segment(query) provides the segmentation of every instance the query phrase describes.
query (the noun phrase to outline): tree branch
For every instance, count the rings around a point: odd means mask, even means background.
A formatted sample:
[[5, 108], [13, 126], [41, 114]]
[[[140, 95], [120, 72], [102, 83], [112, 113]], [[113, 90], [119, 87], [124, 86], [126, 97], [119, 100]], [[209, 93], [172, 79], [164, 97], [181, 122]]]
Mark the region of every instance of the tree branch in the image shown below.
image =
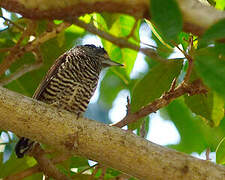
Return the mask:
[[155, 50], [151, 48], [142, 48], [139, 46], [132, 43], [127, 40], [127, 38], [117, 37], [116, 37], [113, 35], [101, 30], [97, 28], [92, 24], [90, 23], [88, 24], [82, 21], [77, 18], [73, 19], [71, 23], [73, 22], [77, 25], [83, 28], [91, 33], [98, 35], [98, 36], [103, 38], [107, 40], [120, 47], [121, 48], [129, 48], [134, 50], [139, 51], [152, 58], [159, 61], [160, 62], [164, 62], [165, 60], [159, 56]]
[[[99, 12], [122, 13], [131, 15], [137, 18], [137, 19], [144, 18], [150, 19], [149, 4], [150, 0], [135, 0], [131, 1], [117, 0], [112, 1], [108, 0], [95, 0], [82, 2], [79, 0], [75, 0], [71, 1], [69, 0], [59, 1], [56, 3], [53, 1], [42, 0], [41, 3], [39, 1], [33, 0], [26, 1], [22, 0], [0, 0], [0, 6], [10, 11], [19, 13], [27, 18], [36, 19], [66, 19], [69, 17], [73, 17], [83, 15], [87, 13]], [[183, 28], [185, 32], [190, 32], [196, 35], [200, 35], [213, 24], [222, 19], [225, 18], [225, 12], [217, 10], [212, 7], [202, 3], [198, 0], [177, 0], [179, 6], [182, 13], [184, 24]]]
[[19, 28], [17, 29], [23, 32], [25, 30], [23, 26], [20, 25], [15, 23], [9, 19], [3, 16], [0, 16], [0, 18], [4, 19], [5, 21], [13, 25], [17, 28]]
[[57, 180], [70, 180], [72, 179], [68, 177], [64, 174], [59, 171], [51, 160], [46, 157], [45, 154], [44, 150], [40, 147], [40, 144], [36, 144], [36, 145], [33, 151], [32, 152], [32, 156], [37, 160], [39, 168], [43, 173], [49, 177], [52, 177]]
[[[206, 161], [200, 160], [191, 156], [157, 145], [135, 135], [115, 127], [111, 127], [101, 123], [81, 117], [77, 119], [74, 115], [66, 111], [59, 109], [10, 91], [4, 88], [0, 87], [0, 125], [1, 129], [8, 130], [20, 135], [49, 145], [61, 152], [70, 154], [83, 156], [96, 161], [107, 166], [117, 169], [132, 176], [142, 179], [166, 179], [170, 180], [175, 179], [199, 179], [197, 180], [209, 179], [220, 180], [225, 178], [225, 167]], [[126, 156], [117, 156], [122, 153]]]
[[6, 57], [1, 64], [0, 69], [0, 75], [2, 75], [10, 66], [15, 60], [23, 56], [26, 52], [30, 52], [33, 51], [39, 47], [39, 45], [40, 45], [45, 42], [52, 38], [53, 38], [60, 32], [64, 29], [68, 27], [71, 24], [65, 23], [61, 23], [61, 24], [57, 26], [50, 32], [45, 32], [35, 39], [24, 46], [15, 45], [11, 50], [8, 56], [6, 56]]
[[26, 64], [24, 65], [11, 75], [10, 76], [0, 80], [0, 86], [3, 86], [19, 78], [28, 72], [38, 69], [42, 66], [42, 62], [36, 61], [38, 62], [33, 63], [35, 64], [28, 65]]
[[[32, 167], [19, 172], [6, 177], [6, 178], [3, 179], [5, 180], [20, 180], [32, 175], [36, 173], [41, 172], [41, 170], [39, 165], [39, 164]], [[60, 163], [68, 159], [68, 156], [59, 156], [61, 157], [57, 157], [53, 159], [52, 160], [53, 163], [56, 164]]]
[[130, 113], [126, 116], [120, 121], [112, 125], [113, 126], [119, 127], [122, 128], [122, 127], [134, 122], [135, 122], [141, 118], [142, 118], [150, 114], [151, 113], [155, 112], [161, 108], [167, 106], [170, 102], [179, 97], [185, 94], [191, 95], [203, 93], [207, 93], [207, 90], [200, 80], [196, 80], [190, 84], [186, 84], [185, 82], [181, 83], [176, 89], [174, 86], [174, 82], [176, 81], [173, 81], [171, 88], [168, 92], [166, 92], [159, 98], [153, 101], [153, 102], [134, 113]]

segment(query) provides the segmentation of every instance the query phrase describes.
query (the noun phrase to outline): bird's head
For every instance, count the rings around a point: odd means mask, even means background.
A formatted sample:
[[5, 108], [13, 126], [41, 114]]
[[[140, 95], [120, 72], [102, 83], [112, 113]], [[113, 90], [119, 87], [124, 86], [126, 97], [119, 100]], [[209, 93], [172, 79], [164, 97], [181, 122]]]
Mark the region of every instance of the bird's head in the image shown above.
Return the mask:
[[97, 59], [101, 64], [103, 68], [113, 66], [124, 66], [121, 64], [113, 61], [109, 58], [108, 54], [104, 48], [100, 47], [95, 47], [97, 46], [90, 44], [86, 44], [88, 45], [84, 45], [85, 49], [89, 51], [90, 56], [95, 57], [95, 59]]

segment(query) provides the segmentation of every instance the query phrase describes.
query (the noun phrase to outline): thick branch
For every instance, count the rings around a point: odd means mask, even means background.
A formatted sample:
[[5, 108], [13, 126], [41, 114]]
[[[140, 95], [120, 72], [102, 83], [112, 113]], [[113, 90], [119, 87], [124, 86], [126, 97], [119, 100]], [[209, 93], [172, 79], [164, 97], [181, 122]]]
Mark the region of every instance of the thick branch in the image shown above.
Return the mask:
[[[33, 0], [26, 1], [22, 0], [0, 0], [0, 6], [5, 8], [10, 11], [16, 12], [21, 14], [25, 17], [33, 19], [66, 19], [69, 17], [73, 17], [82, 15], [87, 13], [100, 12], [120, 13], [129, 14], [138, 18], [145, 18], [150, 19], [149, 4], [149, 0], [134, 0], [130, 1], [126, 0], [93, 0], [89, 1], [71, 0], [56, 1], [52, 0], [43, 0], [39, 1]], [[219, 20], [225, 18], [225, 12], [217, 10], [212, 7], [206, 5], [199, 2], [199, 0], [177, 0], [183, 16], [184, 22], [184, 31], [192, 33], [196, 35], [200, 35], [208, 28], [213, 24]]]
[[91, 120], [82, 117], [78, 119], [71, 113], [52, 107], [48, 105], [10, 91], [1, 87], [0, 88], [0, 127], [5, 130], [9, 130], [21, 136], [27, 137], [49, 145], [62, 152], [76, 155], [80, 155], [99, 162], [100, 163], [112, 167], [137, 178], [142, 179], [169, 179], [167, 180], [197, 179], [199, 180], [208, 179], [220, 180], [225, 178], [225, 167], [206, 161], [197, 159], [188, 155], [157, 145], [135, 135], [127, 132], [116, 127], [110, 127], [104, 124]]

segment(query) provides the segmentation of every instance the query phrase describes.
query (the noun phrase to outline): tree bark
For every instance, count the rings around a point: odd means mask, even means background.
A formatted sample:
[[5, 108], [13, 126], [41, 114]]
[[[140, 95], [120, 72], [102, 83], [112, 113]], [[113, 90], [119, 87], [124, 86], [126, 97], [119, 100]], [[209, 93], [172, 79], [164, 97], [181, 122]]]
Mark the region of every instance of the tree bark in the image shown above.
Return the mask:
[[201, 160], [185, 154], [157, 145], [124, 130], [115, 127], [111, 127], [107, 125], [91, 120], [82, 117], [78, 118], [73, 114], [66, 111], [55, 108], [43, 103], [10, 91], [4, 88], [0, 87], [0, 125], [1, 129], [11, 131], [20, 136], [24, 136], [42, 143], [47, 144], [64, 153], [68, 153], [74, 155], [79, 155], [97, 161], [102, 164], [112, 167], [137, 178], [146, 180], [151, 179], [164, 179], [170, 180], [196, 179], [201, 180], [210, 179], [217, 180], [225, 179], [225, 168], [208, 161]]
[[[88, 1], [72, 0], [74, 1], [68, 0], [59, 1], [51, 0], [31, 0], [27, 1], [23, 0], [0, 0], [0, 6], [10, 11], [19, 13], [27, 18], [36, 19], [66, 19], [77, 16], [83, 15], [87, 13], [99, 12], [120, 13], [128, 14], [133, 16], [137, 18], [145, 18], [150, 19], [149, 4], [150, 0], [131, 0], [133, 1], [125, 0], [92, 0]], [[184, 31], [192, 33], [196, 35], [200, 35], [213, 24], [222, 19], [225, 18], [225, 12], [217, 10], [212, 7], [202, 3], [198, 0], [177, 0], [179, 6], [183, 16], [184, 25], [183, 27]]]

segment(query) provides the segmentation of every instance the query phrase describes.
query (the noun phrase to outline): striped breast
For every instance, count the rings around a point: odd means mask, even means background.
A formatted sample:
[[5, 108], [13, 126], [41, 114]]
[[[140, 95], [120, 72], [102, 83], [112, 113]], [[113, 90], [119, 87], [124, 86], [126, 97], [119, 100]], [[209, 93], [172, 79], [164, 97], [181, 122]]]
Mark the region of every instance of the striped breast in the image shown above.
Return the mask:
[[38, 99], [44, 102], [69, 111], [79, 115], [85, 111], [92, 96], [97, 86], [99, 74], [100, 72], [100, 68], [95, 68], [91, 67], [91, 64], [81, 58], [89, 58], [83, 56], [81, 57], [70, 54], [61, 58], [65, 58], [57, 68], [57, 70], [53, 75], [49, 77], [47, 86], [43, 89]]

